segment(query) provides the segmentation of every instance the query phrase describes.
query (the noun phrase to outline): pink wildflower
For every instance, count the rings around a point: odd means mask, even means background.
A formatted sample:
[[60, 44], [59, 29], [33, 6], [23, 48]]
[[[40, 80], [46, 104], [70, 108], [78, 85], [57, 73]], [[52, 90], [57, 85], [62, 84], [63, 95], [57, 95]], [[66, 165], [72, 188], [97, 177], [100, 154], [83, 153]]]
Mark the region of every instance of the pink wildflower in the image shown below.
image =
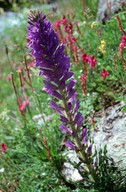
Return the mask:
[[35, 61], [32, 61], [28, 63], [28, 67], [30, 68], [31, 67], [35, 67], [36, 63]]
[[23, 117], [25, 117], [25, 112], [26, 108], [29, 104], [29, 100], [26, 100], [21, 103], [20, 99], [19, 97], [18, 102], [19, 109]]
[[106, 78], [108, 76], [110, 76], [110, 73], [104, 69], [102, 69], [102, 71], [100, 75], [101, 77]]
[[126, 34], [121, 37], [121, 42], [119, 46], [119, 49], [123, 50], [126, 46]]
[[22, 101], [24, 102], [19, 106], [20, 111], [24, 112], [26, 108], [26, 107], [29, 103], [29, 101], [27, 99], [26, 101]]
[[22, 65], [21, 67], [20, 65], [18, 68], [19, 71], [22, 71], [23, 69]]
[[3, 143], [1, 145], [2, 149], [1, 147], [0, 152], [6, 153], [7, 151], [7, 145]]

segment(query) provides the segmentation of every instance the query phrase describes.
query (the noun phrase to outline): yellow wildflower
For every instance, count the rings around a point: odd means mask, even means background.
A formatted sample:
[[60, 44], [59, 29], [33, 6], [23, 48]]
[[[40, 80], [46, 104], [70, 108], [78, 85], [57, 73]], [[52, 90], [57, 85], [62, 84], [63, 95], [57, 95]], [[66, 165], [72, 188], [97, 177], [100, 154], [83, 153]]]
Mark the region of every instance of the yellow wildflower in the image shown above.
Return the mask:
[[101, 52], [103, 54], [107, 53], [106, 52], [106, 50], [102, 49]]
[[101, 53], [104, 54], [106, 53], [106, 42], [103, 40], [101, 40], [101, 44], [98, 48]]
[[101, 46], [98, 47], [98, 48], [101, 53], [104, 54], [106, 53], [105, 47]]
[[106, 46], [106, 41], [102, 40], [101, 41], [101, 46], [104, 47]]
[[97, 26], [97, 22], [95, 20], [93, 23], [92, 21], [91, 27], [92, 29], [96, 27]]

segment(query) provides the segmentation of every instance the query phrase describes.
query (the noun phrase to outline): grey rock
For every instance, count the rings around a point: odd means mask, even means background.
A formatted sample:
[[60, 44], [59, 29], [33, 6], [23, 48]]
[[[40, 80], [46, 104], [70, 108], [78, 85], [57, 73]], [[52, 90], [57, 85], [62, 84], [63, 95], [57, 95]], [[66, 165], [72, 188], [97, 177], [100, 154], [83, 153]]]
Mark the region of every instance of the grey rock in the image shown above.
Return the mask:
[[78, 182], [84, 179], [82, 177], [76, 168], [73, 168], [75, 167], [71, 164], [77, 163], [81, 162], [80, 161], [78, 157], [77, 156], [76, 152], [72, 150], [67, 150], [69, 151], [65, 151], [64, 154], [66, 157], [66, 161], [63, 165], [62, 172], [63, 177], [64, 175], [65, 180], [69, 182], [70, 181], [74, 182]]
[[121, 8], [123, 2], [124, 4], [126, 1], [126, 0], [100, 0], [98, 5], [97, 20], [100, 20], [103, 24], [108, 20], [110, 19], [113, 14], [114, 13], [118, 12]]
[[74, 167], [71, 163], [67, 162], [65, 162], [63, 166], [62, 173], [62, 174], [65, 178], [67, 181], [78, 182], [83, 180], [82, 176], [81, 176], [76, 168], [74, 168]]
[[99, 124], [97, 128], [98, 128], [96, 132], [95, 130], [92, 135], [92, 138], [97, 149], [99, 150], [101, 146], [102, 150], [106, 144], [107, 145], [108, 155], [113, 158], [116, 163], [120, 163], [118, 164], [122, 167], [126, 167], [126, 113], [123, 113], [121, 110], [125, 104], [126, 103], [121, 102], [113, 107], [109, 107], [105, 112], [104, 116], [101, 119]]

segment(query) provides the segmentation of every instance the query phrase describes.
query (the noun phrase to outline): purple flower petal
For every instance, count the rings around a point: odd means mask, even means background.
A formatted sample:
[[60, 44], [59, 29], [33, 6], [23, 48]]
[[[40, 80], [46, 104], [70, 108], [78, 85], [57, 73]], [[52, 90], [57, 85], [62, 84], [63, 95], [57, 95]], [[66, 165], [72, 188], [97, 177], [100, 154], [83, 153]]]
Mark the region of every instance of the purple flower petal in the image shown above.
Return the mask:
[[71, 132], [63, 123], [62, 125], [61, 123], [60, 128], [62, 132], [67, 134], [71, 134]]
[[82, 144], [85, 144], [83, 145], [87, 144], [88, 140], [88, 136], [85, 136], [82, 140]]
[[67, 86], [67, 89], [68, 91], [72, 89], [76, 83], [77, 82], [73, 79], [71, 80], [70, 81]]
[[73, 71], [68, 71], [70, 72], [65, 72], [61, 80], [62, 81], [64, 82], [71, 78], [73, 75], [74, 74]]
[[88, 131], [88, 128], [87, 127], [83, 129], [82, 134], [82, 138], [86, 136]]
[[71, 110], [72, 106], [71, 102], [68, 102], [67, 106], [69, 111]]
[[73, 108], [73, 113], [76, 113], [79, 108], [80, 104], [79, 100], [78, 99], [75, 103], [74, 107]]
[[76, 91], [73, 89], [71, 89], [68, 94], [68, 99], [72, 99], [70, 98], [74, 96], [76, 97]]
[[59, 87], [63, 90], [65, 89], [66, 85], [64, 81], [60, 81], [59, 83]]
[[45, 80], [43, 81], [46, 86], [47, 89], [56, 90], [57, 88], [57, 86]]
[[69, 121], [67, 118], [61, 115], [60, 117], [62, 122], [64, 123], [68, 123]]
[[44, 87], [43, 90], [44, 91], [53, 96], [59, 99], [63, 99], [62, 98], [61, 94], [54, 90], [52, 90], [46, 87]]
[[83, 115], [77, 122], [77, 126], [78, 128], [82, 126], [83, 124]]
[[71, 98], [69, 98], [68, 102], [70, 102], [72, 104], [76, 102], [76, 93], [75, 91], [74, 95], [71, 96]]
[[82, 114], [79, 112], [75, 115], [74, 122], [76, 123], [81, 119], [83, 118]]
[[60, 114], [60, 115], [64, 115], [64, 109], [62, 108], [60, 108], [62, 107], [57, 104], [52, 100], [50, 103], [50, 106]]
[[65, 145], [69, 148], [73, 150], [77, 149], [76, 148], [76, 147], [72, 142], [68, 140], [68, 141], [65, 142]]
[[91, 154], [92, 150], [92, 144], [90, 144], [87, 150], [87, 153], [90, 154]]

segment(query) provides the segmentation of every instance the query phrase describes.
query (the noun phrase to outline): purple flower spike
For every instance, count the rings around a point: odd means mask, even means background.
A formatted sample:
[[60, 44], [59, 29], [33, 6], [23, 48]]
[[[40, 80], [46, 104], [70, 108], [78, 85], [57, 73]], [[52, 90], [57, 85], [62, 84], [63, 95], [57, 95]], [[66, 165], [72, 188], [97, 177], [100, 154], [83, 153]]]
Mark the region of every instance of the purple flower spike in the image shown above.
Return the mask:
[[[96, 175], [92, 163], [89, 159], [88, 155], [92, 156], [87, 152], [91, 150], [91, 148], [88, 148], [88, 142], [87, 129], [83, 129], [83, 133], [80, 133], [83, 122], [83, 118], [82, 114], [78, 112], [79, 106], [79, 102], [76, 97], [77, 95], [74, 86], [76, 85], [76, 81], [74, 79], [74, 73], [70, 69], [70, 60], [69, 56], [65, 53], [65, 45], [61, 44], [59, 41], [57, 34], [53, 29], [51, 23], [47, 20], [46, 16], [38, 11], [30, 11], [28, 19], [28, 33], [27, 37], [28, 41], [28, 46], [30, 49], [30, 54], [35, 58], [36, 62], [36, 66], [38, 66], [40, 70], [40, 75], [44, 77], [44, 83], [45, 87], [42, 89], [55, 98], [55, 102], [53, 99], [50, 103], [50, 105], [60, 116], [60, 120], [63, 122], [60, 126], [61, 131], [65, 133], [69, 136], [73, 138], [73, 143], [69, 140], [64, 143], [69, 148], [73, 150], [78, 150], [84, 162], [87, 162], [87, 166], [90, 172], [95, 181]], [[57, 100], [61, 101], [57, 104]]]
[[27, 37], [28, 41], [28, 45], [31, 50], [30, 54], [36, 58], [37, 67], [38, 65], [40, 68], [40, 75], [41, 75], [49, 80], [53, 81], [53, 79], [57, 80], [59, 83], [59, 79], [63, 77], [65, 72], [67, 74], [70, 66], [70, 63], [68, 55], [64, 53], [65, 46], [63, 44], [59, 44], [59, 42], [57, 34], [53, 29], [51, 24], [46, 18], [44, 14], [42, 14], [38, 11], [31, 11], [28, 20], [29, 25], [28, 28], [28, 33]]
[[68, 140], [68, 141], [65, 142], [65, 145], [69, 148], [73, 150], [77, 149], [76, 148], [76, 147], [72, 142]]
[[[65, 106], [65, 110], [69, 111], [72, 115], [71, 119], [75, 119], [75, 122], [79, 128], [82, 125], [83, 119], [82, 115], [78, 112], [76, 117], [75, 117], [75, 113], [76, 113], [79, 107], [79, 102], [76, 97], [76, 92], [74, 89], [76, 82], [73, 76], [74, 75], [73, 71], [70, 70], [70, 61], [69, 57], [65, 52], [65, 46], [64, 44], [60, 44], [58, 38], [57, 34], [53, 29], [51, 23], [47, 20], [46, 16], [38, 11], [31, 11], [28, 20], [29, 25], [28, 28], [28, 36], [27, 34], [28, 41], [28, 45], [31, 51], [30, 50], [31, 55], [35, 57], [36, 61], [36, 65], [40, 68], [40, 75], [44, 77], [45, 78], [44, 82], [45, 86], [42, 90], [46, 92], [57, 99], [60, 100], [67, 99], [64, 102], [66, 103], [67, 109]], [[61, 117], [61, 121], [67, 123], [69, 122], [69, 118], [65, 115], [64, 114], [62, 108], [53, 101], [49, 105], [59, 113]], [[80, 117], [77, 117], [79, 113]]]

